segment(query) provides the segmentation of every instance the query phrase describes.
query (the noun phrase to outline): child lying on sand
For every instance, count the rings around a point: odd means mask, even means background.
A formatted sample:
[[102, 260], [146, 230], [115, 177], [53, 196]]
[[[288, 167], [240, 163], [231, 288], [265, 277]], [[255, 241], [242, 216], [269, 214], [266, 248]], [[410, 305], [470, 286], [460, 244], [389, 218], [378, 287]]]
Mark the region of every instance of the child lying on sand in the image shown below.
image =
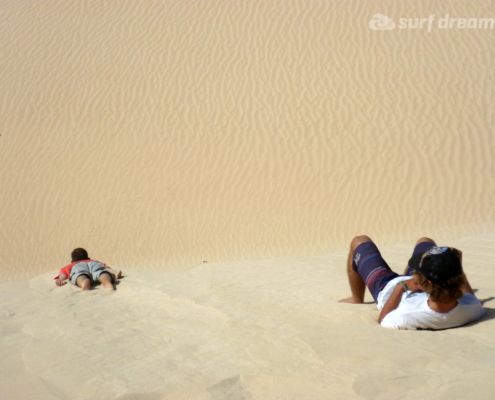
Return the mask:
[[61, 286], [66, 284], [69, 277], [71, 283], [79, 287], [84, 291], [90, 289], [92, 283], [100, 282], [103, 287], [109, 289], [114, 289], [114, 285], [115, 279], [119, 279], [123, 276], [121, 271], [116, 272], [106, 265], [98, 261], [90, 259], [86, 250], [82, 248], [77, 248], [71, 253], [72, 263], [61, 269], [58, 276], [54, 278], [56, 281], [56, 285]]

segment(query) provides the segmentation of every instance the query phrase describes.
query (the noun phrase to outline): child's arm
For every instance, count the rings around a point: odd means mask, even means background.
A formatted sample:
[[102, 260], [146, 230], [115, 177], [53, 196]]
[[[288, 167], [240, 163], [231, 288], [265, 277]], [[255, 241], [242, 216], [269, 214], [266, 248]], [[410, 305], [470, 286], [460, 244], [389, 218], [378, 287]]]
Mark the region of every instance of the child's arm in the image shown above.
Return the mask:
[[122, 271], [118, 271], [118, 272], [109, 267], [108, 265], [104, 264], [107, 270], [115, 275], [117, 279], [120, 279], [121, 278], [123, 274], [122, 275]]
[[117, 272], [110, 267], [108, 265], [104, 264], [107, 270], [112, 273], [115, 274], [117, 274]]
[[67, 279], [68, 279], [67, 275], [63, 274], [60, 274], [58, 278], [55, 282], [57, 286], [62, 286], [66, 284], [67, 284]]

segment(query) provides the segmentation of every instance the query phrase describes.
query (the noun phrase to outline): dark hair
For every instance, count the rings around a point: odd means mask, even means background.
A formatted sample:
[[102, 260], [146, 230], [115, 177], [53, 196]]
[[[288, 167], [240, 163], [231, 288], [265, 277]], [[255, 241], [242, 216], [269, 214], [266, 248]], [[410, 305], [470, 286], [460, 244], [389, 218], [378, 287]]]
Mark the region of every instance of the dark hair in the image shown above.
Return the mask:
[[420, 272], [415, 271], [413, 275], [417, 277], [419, 286], [434, 302], [441, 303], [447, 303], [453, 300], [457, 300], [463, 296], [463, 293], [461, 289], [465, 282], [465, 277], [464, 273], [451, 278], [442, 286], [437, 285], [432, 282]]
[[71, 254], [72, 260], [73, 262], [78, 261], [90, 259], [86, 250], [82, 248], [77, 248], [73, 250]]

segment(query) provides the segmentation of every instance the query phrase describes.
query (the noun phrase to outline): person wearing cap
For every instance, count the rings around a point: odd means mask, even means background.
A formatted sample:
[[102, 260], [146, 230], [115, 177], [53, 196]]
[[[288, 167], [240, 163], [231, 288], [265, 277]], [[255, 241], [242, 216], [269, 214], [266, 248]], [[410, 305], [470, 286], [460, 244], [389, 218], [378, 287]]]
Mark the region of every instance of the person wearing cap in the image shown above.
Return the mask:
[[450, 247], [438, 247], [433, 240], [425, 237], [418, 240], [403, 276], [393, 272], [383, 258], [374, 242], [367, 236], [357, 236], [351, 243], [347, 266], [347, 270], [352, 296], [340, 301], [350, 303], [359, 304], [364, 302], [365, 287], [368, 287], [380, 311], [378, 321], [382, 326], [397, 329], [446, 329], [461, 326], [477, 320], [484, 316], [485, 311], [481, 303], [476, 297], [463, 271], [461, 251]]

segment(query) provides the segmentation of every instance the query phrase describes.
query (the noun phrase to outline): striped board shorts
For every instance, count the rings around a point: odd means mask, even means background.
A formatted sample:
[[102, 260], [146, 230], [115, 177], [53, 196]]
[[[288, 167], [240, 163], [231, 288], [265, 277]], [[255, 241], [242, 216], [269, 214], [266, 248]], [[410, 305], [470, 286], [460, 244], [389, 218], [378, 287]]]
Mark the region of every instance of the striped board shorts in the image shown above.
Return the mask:
[[[376, 301], [381, 290], [393, 279], [401, 275], [392, 271], [386, 262], [382, 257], [380, 252], [377, 247], [373, 242], [366, 242], [359, 245], [355, 250], [353, 256], [353, 270], [359, 274], [365, 283], [374, 299]], [[427, 252], [434, 244], [430, 242], [423, 242], [414, 247], [413, 255]], [[407, 271], [408, 276], [412, 274], [412, 268]]]

